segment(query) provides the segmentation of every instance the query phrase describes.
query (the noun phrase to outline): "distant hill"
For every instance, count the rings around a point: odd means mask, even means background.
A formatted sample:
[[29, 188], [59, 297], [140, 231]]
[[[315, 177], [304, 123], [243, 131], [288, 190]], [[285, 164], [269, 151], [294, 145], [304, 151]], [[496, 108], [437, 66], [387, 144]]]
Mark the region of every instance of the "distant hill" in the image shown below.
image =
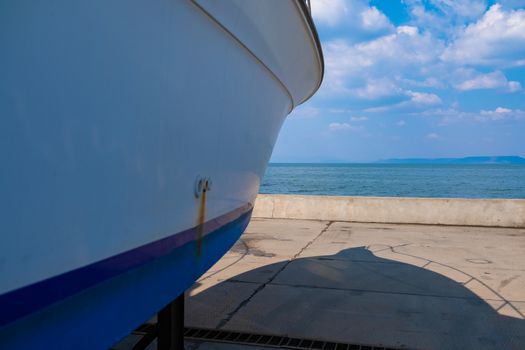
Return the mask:
[[418, 158], [396, 159], [388, 159], [379, 161], [376, 163], [387, 164], [525, 164], [525, 158], [517, 156], [496, 156], [492, 157], [488, 156], [478, 156], [474, 157], [454, 158]]

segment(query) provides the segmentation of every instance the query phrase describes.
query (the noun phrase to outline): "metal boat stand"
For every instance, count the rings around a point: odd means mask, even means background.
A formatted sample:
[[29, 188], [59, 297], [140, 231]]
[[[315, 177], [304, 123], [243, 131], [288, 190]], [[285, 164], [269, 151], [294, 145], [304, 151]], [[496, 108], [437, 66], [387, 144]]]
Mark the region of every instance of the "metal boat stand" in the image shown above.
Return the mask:
[[184, 292], [181, 295], [162, 309], [157, 316], [157, 350], [184, 350]]
[[157, 324], [146, 323], [137, 328], [136, 331], [143, 334], [142, 338], [132, 347], [132, 350], [146, 350], [157, 337], [157, 350], [184, 350], [184, 299], [185, 301], [184, 293], [183, 293], [157, 313]]

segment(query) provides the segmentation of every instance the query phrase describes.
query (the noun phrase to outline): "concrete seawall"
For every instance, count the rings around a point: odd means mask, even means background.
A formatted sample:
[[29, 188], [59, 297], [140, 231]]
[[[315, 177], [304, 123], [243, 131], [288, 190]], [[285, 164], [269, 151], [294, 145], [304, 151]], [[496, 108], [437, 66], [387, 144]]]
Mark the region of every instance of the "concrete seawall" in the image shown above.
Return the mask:
[[525, 228], [525, 199], [466, 199], [432, 198], [382, 197], [363, 197], [296, 195], [269, 195], [259, 194], [256, 201], [253, 216], [263, 218], [306, 219], [359, 222], [390, 223], [425, 224], [502, 227]]

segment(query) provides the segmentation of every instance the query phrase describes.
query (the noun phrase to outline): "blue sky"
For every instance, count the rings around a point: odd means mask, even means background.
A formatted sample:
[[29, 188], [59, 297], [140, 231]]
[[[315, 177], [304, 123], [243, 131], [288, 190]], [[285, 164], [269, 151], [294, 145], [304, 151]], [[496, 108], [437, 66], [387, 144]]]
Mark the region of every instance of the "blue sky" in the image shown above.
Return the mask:
[[514, 155], [525, 156], [525, 0], [488, 1], [474, 0], [312, 0], [312, 10], [324, 51], [326, 69], [323, 85], [312, 99], [295, 110], [286, 120], [273, 153], [272, 162], [363, 162], [389, 158], [436, 157], [458, 157], [478, 155]]

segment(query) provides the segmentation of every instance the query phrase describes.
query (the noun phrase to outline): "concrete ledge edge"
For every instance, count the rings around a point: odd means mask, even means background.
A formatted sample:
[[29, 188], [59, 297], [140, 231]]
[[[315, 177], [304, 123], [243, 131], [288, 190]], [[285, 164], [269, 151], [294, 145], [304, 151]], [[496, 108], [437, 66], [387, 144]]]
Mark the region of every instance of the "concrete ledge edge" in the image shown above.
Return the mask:
[[252, 216], [264, 218], [303, 219], [381, 223], [420, 224], [502, 227], [525, 228], [525, 199], [479, 199], [457, 198], [427, 198], [405, 197], [364, 197], [342, 196], [296, 195], [279, 195], [258, 194]]

